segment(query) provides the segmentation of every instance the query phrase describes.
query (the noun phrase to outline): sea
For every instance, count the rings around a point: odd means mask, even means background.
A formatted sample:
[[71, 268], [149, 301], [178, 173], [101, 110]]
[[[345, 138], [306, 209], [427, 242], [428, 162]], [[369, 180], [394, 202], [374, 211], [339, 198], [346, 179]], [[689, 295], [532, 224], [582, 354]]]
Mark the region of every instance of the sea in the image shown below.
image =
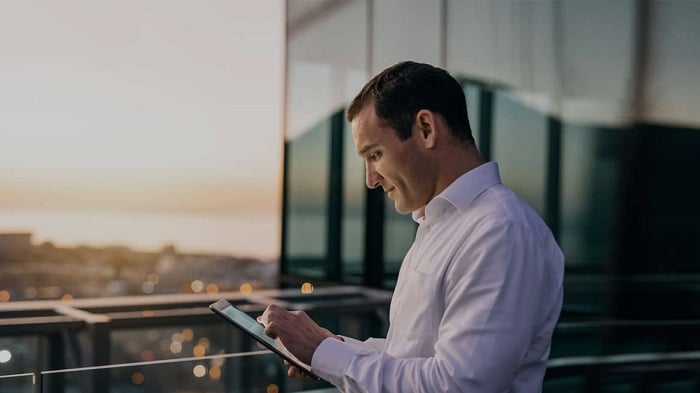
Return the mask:
[[279, 212], [209, 213], [133, 212], [77, 210], [56, 210], [0, 208], [0, 233], [30, 232], [35, 246], [48, 241], [59, 247], [74, 247], [82, 245], [98, 247], [113, 246], [125, 246], [138, 251], [157, 251], [166, 246], [174, 246], [179, 253], [199, 253], [257, 258], [263, 260], [275, 260], [279, 258], [280, 246], [281, 217]]

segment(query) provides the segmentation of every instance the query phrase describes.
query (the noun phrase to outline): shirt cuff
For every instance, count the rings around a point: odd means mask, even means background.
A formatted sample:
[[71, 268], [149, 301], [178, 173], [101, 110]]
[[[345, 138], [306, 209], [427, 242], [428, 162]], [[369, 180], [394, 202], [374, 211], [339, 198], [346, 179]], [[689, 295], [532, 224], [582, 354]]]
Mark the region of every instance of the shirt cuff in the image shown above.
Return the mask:
[[342, 338], [344, 342], [349, 344], [353, 346], [362, 346], [363, 342], [363, 341], [358, 340], [351, 337], [343, 336], [341, 335]]
[[316, 349], [312, 357], [311, 364], [311, 368], [313, 373], [331, 383], [342, 390], [343, 380], [344, 374], [355, 354], [356, 350], [353, 346], [345, 342], [329, 337], [324, 340]]

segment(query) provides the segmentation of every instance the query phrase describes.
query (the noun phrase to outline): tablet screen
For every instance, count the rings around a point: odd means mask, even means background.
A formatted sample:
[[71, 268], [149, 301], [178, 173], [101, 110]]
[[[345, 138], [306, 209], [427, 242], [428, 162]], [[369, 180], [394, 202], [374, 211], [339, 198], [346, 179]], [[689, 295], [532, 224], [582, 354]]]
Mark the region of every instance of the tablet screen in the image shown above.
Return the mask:
[[298, 359], [282, 345], [280, 341], [271, 338], [264, 333], [264, 326], [247, 314], [240, 310], [224, 299], [221, 299], [209, 306], [210, 309], [248, 334], [268, 348], [296, 366], [298, 369], [312, 377], [318, 379], [320, 379], [311, 372], [311, 367]]

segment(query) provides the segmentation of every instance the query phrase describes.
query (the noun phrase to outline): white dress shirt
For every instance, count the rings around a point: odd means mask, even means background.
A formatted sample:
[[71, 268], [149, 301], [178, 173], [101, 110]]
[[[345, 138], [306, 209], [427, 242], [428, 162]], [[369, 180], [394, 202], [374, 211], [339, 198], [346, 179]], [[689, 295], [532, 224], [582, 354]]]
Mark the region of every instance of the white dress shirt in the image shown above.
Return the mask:
[[330, 338], [323, 341], [312, 357], [312, 371], [346, 392], [541, 392], [553, 331], [561, 310], [564, 263], [563, 255], [547, 226], [535, 211], [501, 183], [496, 162], [490, 162], [473, 169], [456, 180], [426, 206], [424, 217], [412, 216], [419, 224], [414, 243], [403, 260], [390, 309], [390, 327], [386, 339], [370, 339], [364, 342], [347, 338], [345, 342]]

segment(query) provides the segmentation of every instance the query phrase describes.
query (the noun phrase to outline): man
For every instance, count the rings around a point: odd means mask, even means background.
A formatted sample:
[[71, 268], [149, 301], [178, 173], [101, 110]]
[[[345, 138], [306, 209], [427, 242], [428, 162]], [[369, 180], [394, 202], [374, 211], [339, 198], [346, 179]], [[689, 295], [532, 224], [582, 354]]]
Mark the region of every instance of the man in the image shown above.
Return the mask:
[[[366, 162], [366, 184], [370, 188], [382, 187], [399, 213], [411, 213], [419, 225], [414, 243], [403, 260], [390, 308], [390, 327], [386, 339], [370, 339], [364, 342], [338, 336], [318, 326], [303, 312], [289, 311], [271, 304], [262, 316], [268, 335], [280, 338], [284, 345], [301, 360], [310, 364], [313, 372], [347, 392], [536, 392], [541, 390], [552, 334], [562, 306], [563, 256], [551, 233], [537, 213], [501, 183], [496, 162], [485, 163], [475, 146], [468, 121], [464, 94], [458, 82], [445, 71], [426, 64], [402, 62], [385, 70], [370, 80], [346, 110], [357, 152]], [[297, 369], [289, 368], [289, 376], [301, 376]]]

